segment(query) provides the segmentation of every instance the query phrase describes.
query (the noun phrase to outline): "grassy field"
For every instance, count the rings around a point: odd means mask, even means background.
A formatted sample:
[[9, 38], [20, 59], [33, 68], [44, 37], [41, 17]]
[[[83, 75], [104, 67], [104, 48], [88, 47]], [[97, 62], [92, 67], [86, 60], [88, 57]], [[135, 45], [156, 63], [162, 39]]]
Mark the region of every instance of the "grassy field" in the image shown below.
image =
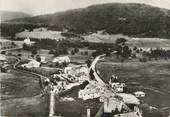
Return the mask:
[[56, 107], [55, 111], [56, 109], [55, 113], [59, 115], [61, 114], [62, 116], [67, 117], [82, 117], [86, 116], [86, 109], [89, 108], [91, 109], [91, 115], [92, 117], [95, 116], [95, 115], [100, 107], [101, 106], [101, 102], [100, 104], [99, 99], [95, 99], [89, 100], [84, 101], [79, 99], [75, 99], [74, 101], [57, 101], [55, 107]]
[[128, 45], [133, 46], [142, 47], [157, 48], [167, 48], [167, 50], [170, 46], [170, 41], [169, 39], [157, 38], [136, 38], [130, 37], [126, 35], [120, 34], [114, 34], [110, 35], [106, 34], [98, 34], [94, 33], [89, 35], [83, 36], [84, 37], [86, 41], [90, 42], [99, 43], [115, 43], [115, 41], [119, 38], [123, 38], [127, 39], [127, 41]]
[[170, 67], [170, 61], [167, 61], [161, 60], [159, 61], [155, 61], [143, 63], [135, 62], [118, 63], [108, 62], [102, 62], [97, 65], [97, 67], [105, 82], [109, 82], [108, 81], [112, 74], [116, 74], [119, 77], [120, 81], [127, 83], [128, 82], [137, 82], [141, 84], [140, 87], [137, 87], [136, 90], [141, 90], [145, 92], [146, 92], [146, 96], [143, 100], [150, 105], [160, 108], [163, 107], [170, 107], [170, 71], [169, 73]]
[[[12, 50], [7, 52], [8, 53], [13, 53], [11, 54], [16, 55], [21, 54], [22, 56], [21, 55], [22, 59], [32, 59], [31, 55], [32, 55], [31, 51], [22, 50], [18, 51], [16, 50]], [[49, 54], [49, 50], [41, 49], [37, 51], [37, 54], [41, 56], [45, 57], [46, 61], [49, 61], [53, 59], [54, 58], [52, 54]]]
[[[99, 98], [94, 99], [84, 100], [78, 98], [78, 91], [79, 91], [81, 86], [76, 86], [72, 88], [71, 89], [61, 93], [60, 94], [59, 96], [54, 99], [56, 99], [55, 108], [55, 114], [57, 115], [61, 115], [65, 117], [85, 117], [87, 113], [88, 112], [86, 112], [88, 108], [90, 108], [91, 114], [92, 117], [94, 117], [101, 105], [100, 101], [99, 103]], [[71, 98], [73, 100], [68, 100]]]
[[47, 110], [48, 104], [47, 97], [41, 97], [40, 94], [40, 89], [38, 79], [37, 77], [29, 74], [23, 73], [17, 71], [11, 70], [11, 72], [9, 73], [0, 73], [1, 83], [1, 115], [7, 117], [43, 117], [47, 116]]

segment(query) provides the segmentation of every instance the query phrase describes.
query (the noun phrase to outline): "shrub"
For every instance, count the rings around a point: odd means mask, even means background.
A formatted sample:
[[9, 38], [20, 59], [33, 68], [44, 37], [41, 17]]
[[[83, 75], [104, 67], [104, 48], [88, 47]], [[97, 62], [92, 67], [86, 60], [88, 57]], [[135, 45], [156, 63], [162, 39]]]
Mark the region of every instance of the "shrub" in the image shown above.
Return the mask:
[[121, 59], [122, 64], [124, 61], [124, 59]]
[[84, 54], [81, 50], [81, 55], [83, 55]]
[[12, 56], [11, 55], [13, 54], [11, 52], [6, 55]]
[[74, 52], [77, 53], [79, 52], [79, 49], [78, 48], [74, 48]]
[[74, 55], [75, 55], [75, 53], [72, 49], [71, 54]]
[[88, 51], [85, 51], [84, 54], [87, 55], [88, 55]]
[[87, 60], [86, 63], [89, 68], [90, 68], [92, 61], [91, 60]]
[[136, 54], [132, 54], [132, 58], [136, 58]]
[[142, 60], [143, 59], [139, 58], [139, 62], [142, 62]]
[[145, 58], [143, 58], [143, 62], [147, 62], [147, 59]]
[[41, 62], [41, 58], [38, 54], [36, 57], [36, 61]]
[[150, 57], [149, 56], [148, 61], [152, 61], [152, 58]]
[[32, 52], [33, 55], [36, 55], [37, 54], [37, 50], [34, 49]]
[[53, 49], [49, 51], [49, 54], [54, 54], [54, 50]]
[[16, 55], [20, 57], [23, 55], [21, 54]]
[[97, 53], [96, 52], [92, 52], [92, 56], [95, 58], [97, 55]]
[[5, 55], [6, 53], [6, 51], [3, 51], [0, 53]]
[[125, 43], [127, 40], [123, 38], [119, 38], [116, 40], [116, 44], [123, 43]]

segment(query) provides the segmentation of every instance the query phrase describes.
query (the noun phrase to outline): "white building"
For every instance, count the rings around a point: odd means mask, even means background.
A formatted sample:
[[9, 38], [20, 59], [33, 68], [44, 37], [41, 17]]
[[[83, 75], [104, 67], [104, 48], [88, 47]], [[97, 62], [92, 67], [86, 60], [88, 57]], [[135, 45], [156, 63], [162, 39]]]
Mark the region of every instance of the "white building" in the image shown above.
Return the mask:
[[105, 89], [98, 84], [98, 83], [94, 81], [94, 82], [91, 83], [87, 85], [84, 89], [79, 91], [78, 94], [78, 98], [80, 98], [84, 100], [98, 98], [101, 96], [101, 93], [104, 93]]
[[46, 59], [45, 61], [46, 58], [44, 56], [40, 56], [41, 60], [42, 63], [46, 63]]
[[22, 67], [31, 68], [36, 67], [34, 68], [39, 67], [40, 67], [40, 63], [39, 62], [35, 60], [31, 60], [29, 63], [21, 65]]
[[137, 97], [145, 97], [145, 93], [141, 91], [136, 91], [138, 92], [134, 92], [134, 95]]
[[137, 99], [134, 95], [125, 93], [117, 93], [118, 96], [122, 97], [122, 98], [124, 102], [124, 103], [129, 104], [139, 105], [140, 103], [139, 99]]
[[115, 92], [123, 92], [123, 88], [125, 87], [125, 84], [120, 82], [119, 81], [117, 77], [118, 76], [114, 76], [114, 75], [110, 78], [109, 85], [117, 91]]
[[69, 63], [70, 62], [70, 58], [67, 56], [64, 56], [60, 57], [56, 57], [51, 61], [55, 63], [55, 62], [62, 63], [64, 62]]
[[29, 38], [25, 38], [27, 39], [24, 39], [24, 43], [27, 45], [31, 45], [35, 42], [31, 42]]
[[7, 59], [5, 55], [0, 54], [0, 61], [6, 61]]

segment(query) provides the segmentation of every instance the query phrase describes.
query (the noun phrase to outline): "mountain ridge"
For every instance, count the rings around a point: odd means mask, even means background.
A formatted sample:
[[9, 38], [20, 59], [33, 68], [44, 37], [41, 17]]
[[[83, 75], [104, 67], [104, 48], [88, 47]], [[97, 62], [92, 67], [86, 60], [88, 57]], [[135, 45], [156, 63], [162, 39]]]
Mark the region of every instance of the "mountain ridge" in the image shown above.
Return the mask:
[[31, 17], [32, 17], [32, 15], [22, 12], [12, 11], [8, 11], [2, 10], [1, 12], [0, 10], [1, 21], [5, 21], [14, 19], [18, 18]]
[[133, 3], [124, 4], [120, 3], [111, 3], [107, 4], [93, 5], [85, 8], [70, 10], [62, 12], [59, 12], [51, 14], [41, 15], [29, 18], [24, 18], [7, 21], [10, 22], [30, 23], [35, 24], [45, 24], [49, 26], [55, 26], [61, 28], [59, 29], [65, 28], [69, 29], [69, 30], [77, 33], [81, 33], [94, 32], [98, 30], [104, 30], [109, 33], [114, 34], [122, 33], [126, 35], [138, 35], [151, 36], [166, 37], [170, 38], [170, 10], [165, 9], [151, 6], [150, 5]]

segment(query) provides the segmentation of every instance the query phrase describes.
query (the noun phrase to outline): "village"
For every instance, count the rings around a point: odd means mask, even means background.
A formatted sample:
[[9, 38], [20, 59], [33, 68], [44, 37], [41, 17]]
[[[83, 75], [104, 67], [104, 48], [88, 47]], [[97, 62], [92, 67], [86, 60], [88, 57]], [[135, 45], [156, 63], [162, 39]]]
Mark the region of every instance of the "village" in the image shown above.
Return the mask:
[[[93, 76], [89, 76], [89, 68], [85, 64], [83, 65], [74, 65], [67, 67], [66, 67], [62, 70], [60, 70], [58, 74], [53, 74], [50, 79], [46, 78], [41, 81], [43, 86], [42, 96], [45, 93], [50, 92], [54, 92], [54, 95], [57, 95], [63, 91], [70, 89], [75, 86], [82, 84], [84, 82], [88, 82], [85, 87], [86, 88], [82, 89], [78, 92], [78, 97], [76, 98], [79, 98], [83, 100], [87, 100], [92, 99], [99, 98], [100, 102], [105, 104], [104, 105], [104, 113], [108, 114], [108, 113], [112, 114], [115, 113], [114, 117], [121, 116], [123, 117], [128, 115], [129, 116], [133, 115], [135, 117], [141, 117], [138, 107], [140, 103], [140, 101], [136, 98], [139, 97], [144, 97], [146, 93], [142, 92], [134, 92], [134, 94], [123, 93], [124, 91], [125, 84], [118, 81], [118, 80], [117, 76], [112, 76], [108, 84], [105, 84], [99, 77], [95, 71], [91, 74]], [[38, 62], [34, 60], [33, 60], [26, 64], [22, 64], [21, 67], [30, 69], [36, 67], [34, 68], [40, 67]], [[67, 61], [68, 64], [70, 61], [68, 57], [63, 57], [60, 62], [60, 58], [55, 58], [55, 62], [56, 61], [60, 63]], [[124, 103], [131, 105], [135, 105], [134, 108], [130, 108], [133, 109], [130, 111], [122, 105], [126, 104]], [[90, 70], [94, 70], [96, 68], [92, 68], [95, 66], [91, 66]], [[91, 80], [90, 77], [96, 77], [96, 79]], [[119, 99], [115, 98], [115, 96], [119, 96]], [[139, 113], [137, 114], [135, 116], [135, 113]], [[107, 88], [110, 87], [109, 89]]]
[[0, 117], [170, 117], [170, 0], [0, 0], [0, 80]]
[[[10, 69], [10, 64], [7, 58], [10, 56], [12, 56], [16, 59], [12, 69], [14, 69], [26, 72], [33, 74], [39, 75], [40, 77], [39, 83], [41, 88], [41, 96], [50, 95], [49, 102], [49, 117], [55, 116], [55, 100], [58, 99], [57, 97], [70, 90], [74, 90], [74, 87], [81, 87], [76, 93], [76, 97], [72, 98], [70, 97], [72, 100], [77, 99], [84, 101], [98, 99], [98, 103], [101, 105], [100, 108], [94, 117], [142, 117], [143, 113], [140, 108], [140, 104], [143, 103], [140, 99], [144, 99], [143, 98], [148, 95], [142, 90], [130, 91], [129, 87], [123, 82], [119, 81], [119, 76], [112, 74], [107, 82], [104, 81], [99, 72], [96, 68], [96, 64], [101, 60], [108, 57], [106, 54], [96, 56], [87, 61], [86, 62], [84, 58], [84, 62], [77, 63], [73, 62], [71, 58], [68, 55], [53, 57], [50, 55], [43, 56], [40, 51], [35, 53], [33, 57], [33, 52], [31, 53], [25, 52], [27, 53], [22, 53], [22, 49], [24, 44], [31, 47], [35, 42], [31, 41], [28, 33], [24, 40], [19, 42], [15, 41], [16, 45], [14, 42], [6, 41], [5, 44], [1, 44], [2, 51], [1, 52], [1, 72], [8, 73]], [[91, 117], [91, 109], [87, 108], [83, 111], [87, 111], [85, 115], [87, 117]], [[121, 55], [117, 55], [115, 50], [111, 53], [121, 59]], [[138, 52], [135, 55], [137, 58], [143, 55]], [[44, 29], [37, 29], [33, 31], [47, 31]], [[120, 46], [125, 46], [124, 41], [119, 43]], [[141, 50], [133, 49], [132, 56], [136, 51], [142, 51]], [[151, 109], [157, 109], [154, 107], [150, 106]], [[89, 64], [89, 60], [93, 60], [93, 61]], [[21, 36], [22, 33], [15, 36]], [[129, 57], [129, 61], [133, 58]], [[23, 33], [28, 32], [27, 30]], [[55, 37], [51, 37], [55, 39]]]

